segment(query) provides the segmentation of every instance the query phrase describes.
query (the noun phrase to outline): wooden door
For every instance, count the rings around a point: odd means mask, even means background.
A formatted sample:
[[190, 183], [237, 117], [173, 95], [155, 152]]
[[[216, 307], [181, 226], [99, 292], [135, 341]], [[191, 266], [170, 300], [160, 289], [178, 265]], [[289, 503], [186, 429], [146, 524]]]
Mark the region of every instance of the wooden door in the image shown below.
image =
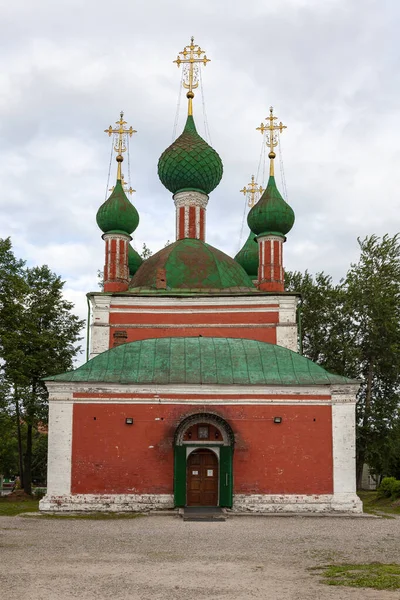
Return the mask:
[[218, 473], [218, 459], [214, 452], [210, 450], [196, 450], [189, 455], [187, 462], [187, 506], [218, 506], [218, 484], [219, 480]]

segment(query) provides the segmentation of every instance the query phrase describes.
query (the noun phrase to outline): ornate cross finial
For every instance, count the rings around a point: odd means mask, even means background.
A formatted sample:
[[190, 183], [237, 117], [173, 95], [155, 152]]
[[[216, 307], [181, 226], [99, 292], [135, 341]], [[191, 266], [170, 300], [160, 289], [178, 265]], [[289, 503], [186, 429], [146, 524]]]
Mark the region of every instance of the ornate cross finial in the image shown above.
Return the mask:
[[264, 190], [265, 189], [261, 186], [258, 187], [258, 184], [254, 180], [254, 175], [252, 175], [250, 184], [248, 182], [248, 188], [244, 187], [240, 192], [244, 194], [247, 198], [248, 202], [248, 206], [251, 208], [257, 203]]
[[199, 84], [199, 69], [198, 64], [201, 63], [205, 66], [211, 60], [206, 57], [205, 52], [199, 46], [194, 44], [194, 38], [192, 35], [190, 45], [185, 46], [184, 50], [179, 53], [177, 59], [173, 62], [177, 64], [178, 68], [182, 64], [184, 65], [183, 78], [183, 87], [188, 90], [186, 95], [188, 99], [188, 115], [193, 115], [192, 102], [194, 95], [193, 89], [197, 88]]
[[268, 156], [270, 159], [270, 176], [274, 176], [274, 164], [273, 162], [276, 156], [274, 149], [278, 144], [278, 137], [277, 132], [282, 133], [283, 129], [287, 128], [287, 126], [283, 125], [281, 121], [278, 125], [274, 121], [278, 118], [273, 115], [273, 108], [271, 105], [270, 110], [270, 115], [266, 119], [270, 122], [265, 125], [262, 122], [260, 126], [255, 129], [258, 130], [263, 134], [266, 132], [266, 143], [270, 150]]
[[[124, 175], [122, 174], [121, 184], [126, 194], [132, 195], [132, 194], [137, 191], [135, 190], [130, 186], [128, 189], [128, 184], [124, 179]], [[113, 187], [109, 188], [109, 191], [114, 191], [115, 187], [116, 186], [111, 186]]]
[[131, 127], [126, 128], [127, 122], [123, 119], [124, 115], [123, 111], [121, 111], [120, 116], [120, 120], [115, 123], [119, 128], [114, 128], [110, 125], [108, 129], [103, 131], [108, 134], [110, 138], [113, 134], [115, 137], [115, 141], [114, 150], [118, 153], [116, 158], [118, 165], [117, 176], [117, 180], [122, 180], [122, 166], [123, 158], [122, 153], [126, 151], [127, 148], [126, 143], [126, 136], [132, 137], [132, 134], [138, 132]]

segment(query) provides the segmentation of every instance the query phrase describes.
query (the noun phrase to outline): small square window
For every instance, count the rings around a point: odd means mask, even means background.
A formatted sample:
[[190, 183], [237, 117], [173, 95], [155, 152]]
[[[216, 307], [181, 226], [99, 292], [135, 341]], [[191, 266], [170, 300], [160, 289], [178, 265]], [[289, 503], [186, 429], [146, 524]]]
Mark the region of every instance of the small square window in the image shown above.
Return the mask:
[[198, 426], [198, 438], [201, 439], [208, 439], [209, 435], [209, 427], [206, 425], [201, 425], [203, 426]]

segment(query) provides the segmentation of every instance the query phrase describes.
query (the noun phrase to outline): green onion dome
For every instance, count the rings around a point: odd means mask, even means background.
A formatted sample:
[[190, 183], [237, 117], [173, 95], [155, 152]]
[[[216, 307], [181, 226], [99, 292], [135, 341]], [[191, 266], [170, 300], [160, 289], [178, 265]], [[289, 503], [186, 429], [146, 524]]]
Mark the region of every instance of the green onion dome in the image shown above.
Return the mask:
[[141, 257], [135, 249], [130, 245], [129, 244], [128, 253], [128, 259], [129, 273], [131, 277], [133, 277], [138, 269], [141, 265], [143, 261], [142, 257]]
[[104, 233], [111, 232], [120, 232], [129, 235], [136, 229], [139, 223], [139, 216], [136, 209], [127, 198], [124, 191], [120, 180], [117, 180], [115, 187], [109, 198], [101, 205], [97, 213], [96, 218], [98, 226]]
[[167, 189], [174, 194], [184, 190], [195, 190], [208, 194], [217, 187], [222, 178], [223, 168], [222, 162], [217, 152], [204, 141], [197, 133], [193, 117], [189, 114], [183, 133], [164, 152], [161, 156], [158, 163], [158, 172], [160, 180]]
[[294, 212], [282, 197], [276, 186], [275, 178], [270, 176], [267, 187], [260, 199], [249, 212], [247, 221], [250, 228], [256, 235], [267, 234], [284, 236], [292, 229], [295, 219]]
[[252, 280], [258, 279], [259, 253], [258, 244], [256, 240], [256, 236], [251, 230], [247, 239], [244, 245], [235, 257], [235, 261], [240, 264]]
[[186, 238], [177, 241], [164, 248], [147, 259], [140, 267], [130, 283], [130, 289], [153, 290], [158, 292], [167, 291], [206, 293], [237, 292], [256, 292], [254, 285], [242, 267], [226, 254], [203, 241], [191, 238]]

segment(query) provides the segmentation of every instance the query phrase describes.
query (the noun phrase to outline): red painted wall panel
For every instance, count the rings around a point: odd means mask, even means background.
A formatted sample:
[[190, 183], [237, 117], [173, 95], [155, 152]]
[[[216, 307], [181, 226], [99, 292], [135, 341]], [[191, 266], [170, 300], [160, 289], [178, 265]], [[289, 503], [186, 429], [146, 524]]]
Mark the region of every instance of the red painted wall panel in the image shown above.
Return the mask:
[[[241, 338], [251, 339], [276, 344], [276, 331], [275, 327], [263, 328], [255, 328], [251, 325], [248, 327], [220, 327], [217, 325], [214, 327], [184, 327], [177, 325], [169, 328], [153, 327], [138, 328], [136, 327], [126, 328], [127, 336], [126, 342], [136, 341], [151, 338], [178, 337], [195, 337], [201, 335], [204, 337], [218, 337]], [[115, 330], [120, 330], [121, 327], [110, 328], [110, 337], [109, 346], [112, 347], [114, 343], [113, 334]]]
[[[75, 404], [73, 417], [72, 478], [72, 493], [173, 493], [173, 437], [178, 423], [186, 416], [199, 412], [199, 406], [156, 404]], [[332, 438], [331, 406], [259, 406], [255, 405], [227, 406], [207, 406], [208, 411], [221, 415], [229, 422], [235, 433], [234, 468], [234, 493], [253, 494], [325, 494], [333, 492]], [[273, 416], [282, 416], [282, 424], [273, 424]], [[125, 425], [125, 417], [133, 417], [134, 425]]]
[[155, 324], [159, 325], [166, 324], [221, 324], [253, 324], [278, 323], [279, 319], [279, 313], [270, 311], [262, 312], [219, 312], [213, 313], [209, 312], [183, 313], [177, 311], [169, 312], [133, 312], [110, 312], [110, 324]]

